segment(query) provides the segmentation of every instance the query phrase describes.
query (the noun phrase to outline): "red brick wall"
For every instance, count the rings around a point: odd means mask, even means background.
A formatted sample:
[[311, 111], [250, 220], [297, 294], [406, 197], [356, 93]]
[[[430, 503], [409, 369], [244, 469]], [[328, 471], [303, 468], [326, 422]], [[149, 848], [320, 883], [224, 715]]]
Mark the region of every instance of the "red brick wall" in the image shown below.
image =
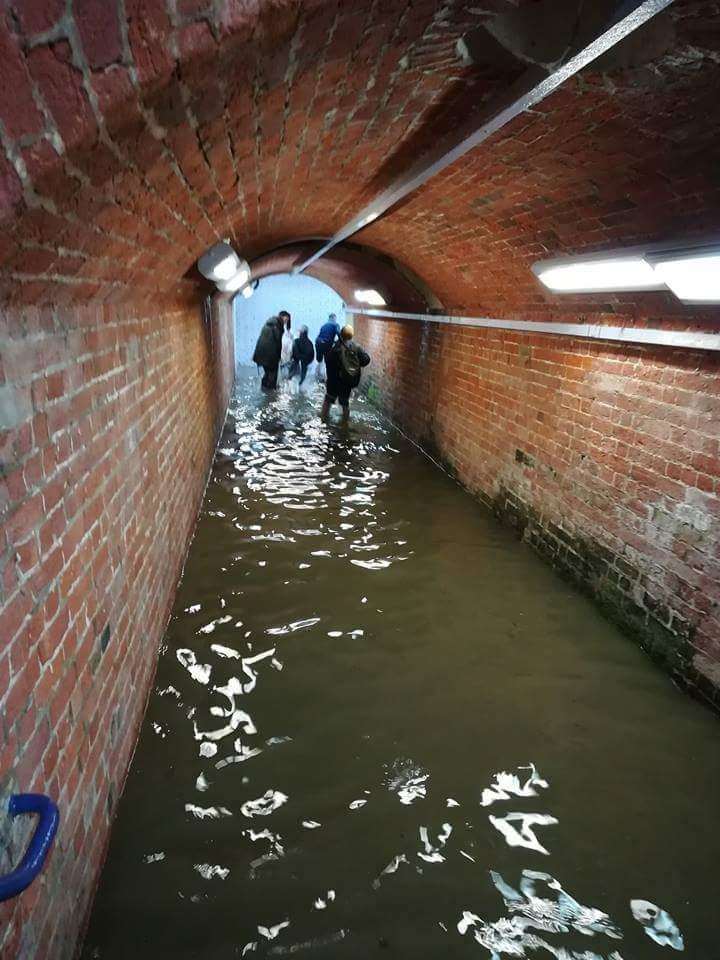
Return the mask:
[[530, 544], [599, 600], [607, 612], [671, 670], [720, 707], [720, 382], [718, 357], [706, 353], [632, 347], [572, 339], [475, 328], [356, 317], [356, 335], [373, 356], [368, 378], [370, 393], [409, 434], [443, 462], [469, 490], [516, 526]]
[[233, 369], [233, 328], [227, 303], [201, 310], [197, 303], [145, 303], [120, 307], [30, 308], [4, 314], [1, 322], [0, 415], [4, 429], [0, 435], [0, 800], [0, 872], [18, 859], [28, 827], [17, 820], [11, 835], [4, 801], [14, 790], [46, 792], [59, 802], [61, 821], [58, 839], [41, 880], [0, 910], [0, 955], [59, 959], [70, 956], [95, 886], [114, 809], [134, 745], [165, 625], [205, 484], [214, 446], [226, 410]]

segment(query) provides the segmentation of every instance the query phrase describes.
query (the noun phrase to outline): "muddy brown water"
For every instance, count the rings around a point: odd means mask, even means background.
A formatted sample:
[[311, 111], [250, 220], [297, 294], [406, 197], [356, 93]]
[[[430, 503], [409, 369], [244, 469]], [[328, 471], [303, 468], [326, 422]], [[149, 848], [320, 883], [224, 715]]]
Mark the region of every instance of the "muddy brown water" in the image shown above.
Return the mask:
[[260, 396], [254, 378], [238, 385], [162, 650], [156, 682], [115, 824], [83, 954], [83, 958], [367, 958], [554, 957], [560, 960], [641, 960], [679, 954], [700, 960], [719, 958], [717, 903], [720, 854], [720, 726], [714, 715], [676, 690], [639, 650], [362, 400], [355, 404], [350, 432], [320, 425], [313, 393]]

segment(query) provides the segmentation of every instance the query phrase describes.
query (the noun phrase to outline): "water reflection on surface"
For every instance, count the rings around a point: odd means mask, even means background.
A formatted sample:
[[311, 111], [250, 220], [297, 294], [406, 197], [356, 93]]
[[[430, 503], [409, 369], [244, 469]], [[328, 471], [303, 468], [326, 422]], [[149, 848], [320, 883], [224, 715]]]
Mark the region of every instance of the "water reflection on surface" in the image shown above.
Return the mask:
[[255, 383], [243, 383], [233, 404], [160, 659], [156, 686], [123, 798], [84, 953], [87, 958], [367, 957], [554, 957], [560, 960], [639, 960], [679, 951], [704, 960], [717, 956], [714, 892], [708, 881], [720, 854], [720, 837], [711, 814], [720, 799], [720, 756], [717, 720], [675, 691], [636, 649], [362, 402], [349, 432], [322, 425], [304, 395], [257, 396]]

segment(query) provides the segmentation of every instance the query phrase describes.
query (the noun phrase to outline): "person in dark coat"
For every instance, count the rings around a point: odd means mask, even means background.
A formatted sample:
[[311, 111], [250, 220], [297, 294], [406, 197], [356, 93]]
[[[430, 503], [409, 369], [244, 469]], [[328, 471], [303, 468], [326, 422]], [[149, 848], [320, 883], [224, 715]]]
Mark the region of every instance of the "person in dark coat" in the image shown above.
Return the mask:
[[253, 356], [253, 362], [264, 368], [264, 375], [261, 382], [263, 389], [273, 390], [277, 388], [278, 371], [280, 361], [284, 323], [281, 318], [274, 316], [269, 319], [262, 328], [258, 338]]
[[340, 328], [335, 314], [331, 312], [327, 322], [322, 325], [315, 342], [316, 352], [316, 359], [319, 364], [323, 362], [332, 348], [335, 341], [340, 334]]
[[354, 332], [352, 326], [347, 325], [342, 328], [339, 339], [327, 355], [325, 360], [327, 372], [326, 395], [322, 404], [321, 417], [325, 422], [328, 418], [331, 405], [338, 401], [342, 409], [341, 425], [346, 425], [349, 420], [349, 400], [351, 391], [359, 385], [361, 376], [361, 369], [370, 363], [370, 357], [361, 347], [353, 342]]
[[301, 386], [306, 377], [308, 368], [313, 361], [314, 357], [314, 352], [313, 345], [308, 336], [308, 327], [303, 325], [300, 330], [299, 336], [293, 341], [291, 365], [287, 379], [292, 379], [299, 371], [300, 375], [299, 383]]

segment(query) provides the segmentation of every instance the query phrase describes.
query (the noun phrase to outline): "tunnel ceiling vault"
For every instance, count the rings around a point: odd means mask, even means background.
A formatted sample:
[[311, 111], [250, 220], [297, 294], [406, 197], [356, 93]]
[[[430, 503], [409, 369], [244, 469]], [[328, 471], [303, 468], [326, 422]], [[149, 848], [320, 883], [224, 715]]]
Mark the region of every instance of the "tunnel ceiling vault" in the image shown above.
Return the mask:
[[[304, 272], [330, 286], [350, 305], [357, 305], [354, 296], [355, 290], [372, 288], [378, 291], [391, 309], [426, 312], [441, 309], [442, 305], [429, 287], [407, 267], [391, 258], [355, 243], [347, 243], [338, 246]], [[302, 242], [283, 245], [253, 260], [251, 264], [253, 277], [257, 279], [276, 274], [288, 274], [308, 257], [323, 240], [306, 240]]]
[[[487, 109], [533, 66], [550, 62], [596, 27], [597, 9], [614, 16], [628, 4], [602, 3], [589, 18], [580, 1], [488, 0], [477, 6], [461, 0], [353, 0], [352, 4], [326, 0], [124, 0], [5, 0], [0, 15], [0, 81], [9, 95], [0, 102], [0, 292], [5, 303], [113, 301], [181, 291], [197, 296], [190, 269], [203, 249], [225, 236], [250, 260], [300, 237], [329, 236], [443, 136]], [[642, 35], [630, 38], [596, 71], [582, 74], [412, 195], [357, 236], [363, 244], [404, 264], [435, 292], [447, 311], [536, 316], [576, 311], [660, 316], [688, 311], [664, 294], [560, 300], [541, 290], [530, 273], [530, 263], [547, 256], [706, 233], [718, 228], [720, 10], [716, 0], [676, 0]], [[542, 13], [544, 29], [532, 27]]]

